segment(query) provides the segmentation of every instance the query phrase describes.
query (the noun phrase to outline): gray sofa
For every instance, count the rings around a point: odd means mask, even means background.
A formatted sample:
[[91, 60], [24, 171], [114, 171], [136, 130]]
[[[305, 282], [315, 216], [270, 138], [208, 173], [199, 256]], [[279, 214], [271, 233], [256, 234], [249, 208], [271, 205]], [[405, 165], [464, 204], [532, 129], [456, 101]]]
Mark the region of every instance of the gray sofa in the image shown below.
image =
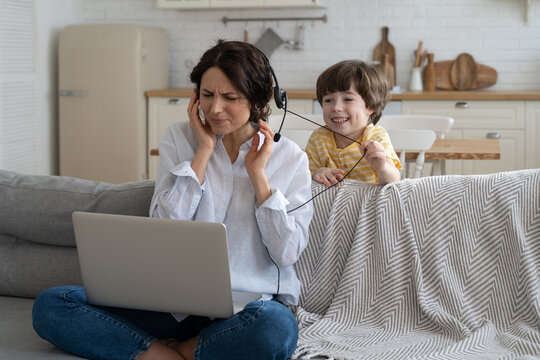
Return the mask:
[[[479, 176], [441, 176], [402, 181], [382, 187], [351, 181], [323, 193], [314, 200], [315, 211], [310, 230], [310, 241], [296, 268], [303, 287], [299, 306], [292, 309], [299, 321], [300, 337], [294, 358], [372, 359], [414, 359], [540, 358], [540, 283], [538, 273], [540, 266], [540, 169]], [[147, 216], [154, 185], [151, 180], [117, 185], [64, 177], [26, 175], [0, 170], [0, 359], [77, 359], [42, 340], [31, 329], [31, 311], [34, 296], [50, 286], [81, 283], [70, 213], [76, 210]], [[324, 189], [320, 184], [313, 184], [314, 193]]]
[[64, 359], [77, 358], [58, 349], [39, 338], [34, 332], [31, 325], [31, 310], [34, 297], [47, 287], [70, 284], [77, 285], [82, 284], [71, 218], [72, 212], [77, 210], [84, 211], [143, 216], [148, 216], [150, 202], [154, 189], [153, 181], [120, 184], [116, 185], [67, 177], [26, 175], [0, 170], [0, 318], [2, 322], [0, 329], [0, 360], [33, 359]]

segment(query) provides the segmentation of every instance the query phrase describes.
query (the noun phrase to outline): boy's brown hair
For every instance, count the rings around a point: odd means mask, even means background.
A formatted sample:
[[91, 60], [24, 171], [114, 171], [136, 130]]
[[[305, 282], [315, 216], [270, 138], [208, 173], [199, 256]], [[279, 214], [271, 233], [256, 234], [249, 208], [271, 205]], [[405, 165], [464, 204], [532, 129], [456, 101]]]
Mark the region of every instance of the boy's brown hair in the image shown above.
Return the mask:
[[335, 92], [346, 91], [353, 85], [364, 101], [367, 109], [373, 110], [369, 120], [374, 125], [378, 122], [382, 115], [384, 108], [389, 100], [390, 83], [384, 74], [377, 68], [358, 60], [345, 60], [331, 66], [327, 69], [318, 77], [316, 87], [318, 101], [322, 106], [322, 100], [325, 95]]

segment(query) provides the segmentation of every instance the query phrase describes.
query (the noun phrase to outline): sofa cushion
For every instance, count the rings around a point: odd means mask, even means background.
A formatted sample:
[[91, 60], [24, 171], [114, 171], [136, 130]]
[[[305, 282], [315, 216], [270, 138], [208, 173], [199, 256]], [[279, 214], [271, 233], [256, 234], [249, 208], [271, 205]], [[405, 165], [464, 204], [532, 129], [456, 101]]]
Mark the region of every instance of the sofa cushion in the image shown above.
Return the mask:
[[35, 297], [42, 291], [50, 287], [62, 285], [81, 285], [82, 283], [76, 247], [66, 246], [55, 246], [35, 243], [0, 234], [0, 295], [5, 295], [25, 297]]
[[154, 181], [149, 180], [137, 182], [118, 184], [113, 184], [68, 177], [56, 176], [27, 175], [4, 170], [0, 170], [0, 234], [6, 234], [22, 239], [44, 244], [67, 246], [75, 246], [75, 242], [71, 216], [74, 211], [83, 211], [141, 216], [148, 216], [150, 204], [154, 189]]

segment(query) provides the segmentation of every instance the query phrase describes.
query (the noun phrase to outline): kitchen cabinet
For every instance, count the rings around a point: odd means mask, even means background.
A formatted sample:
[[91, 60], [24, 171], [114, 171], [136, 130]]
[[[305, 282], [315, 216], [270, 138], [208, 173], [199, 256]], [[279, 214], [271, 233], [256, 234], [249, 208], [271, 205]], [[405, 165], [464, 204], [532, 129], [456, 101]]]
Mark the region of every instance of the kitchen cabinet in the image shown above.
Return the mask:
[[157, 0], [157, 8], [180, 9], [215, 9], [238, 8], [303, 8], [307, 7], [316, 8], [328, 7], [328, 0]]
[[[184, 121], [189, 121], [187, 110], [190, 98], [188, 97], [156, 97], [152, 96], [148, 98], [148, 146], [149, 150], [148, 157], [148, 167], [149, 179], [155, 179], [159, 165], [159, 156], [154, 156], [149, 153], [154, 149], [158, 149], [160, 142], [169, 126], [175, 122]], [[293, 111], [300, 114], [311, 114], [313, 110], [313, 100], [307, 99], [288, 99], [288, 108]], [[277, 108], [272, 100], [271, 104], [272, 114], [283, 114], [283, 110]], [[295, 116], [289, 114], [286, 116]]]
[[[173, 98], [152, 97], [148, 99], [148, 146], [149, 150], [158, 149], [160, 142], [169, 126], [175, 122], [184, 121], [189, 121], [187, 113], [187, 108], [190, 98], [185, 97]], [[148, 155], [148, 167], [149, 179], [155, 179], [156, 177], [159, 165], [159, 156], [151, 156], [149, 151]]]
[[[501, 150], [501, 160], [454, 160], [446, 162], [448, 174], [481, 174], [537, 167], [537, 153], [530, 153], [529, 149], [536, 149], [535, 138], [527, 133], [532, 120], [527, 121], [526, 114], [526, 101], [495, 101], [471, 100], [465, 101], [443, 100], [403, 100], [402, 105], [403, 114], [415, 114], [448, 116], [454, 118], [454, 125], [448, 137], [481, 139], [486, 138], [499, 138]], [[540, 114], [540, 105], [537, 108], [538, 114]]]
[[[313, 100], [307, 99], [294, 99], [288, 98], [288, 104], [287, 108], [292, 111], [300, 115], [312, 114], [314, 113], [313, 106]], [[284, 109], [278, 109], [273, 100], [272, 99], [270, 104], [272, 110], [271, 115], [279, 115], [283, 116]], [[295, 115], [288, 113], [285, 119], [286, 122], [288, 117], [296, 117]], [[276, 127], [274, 127], [274, 123], [269, 125], [273, 128], [280, 127], [278, 123]]]

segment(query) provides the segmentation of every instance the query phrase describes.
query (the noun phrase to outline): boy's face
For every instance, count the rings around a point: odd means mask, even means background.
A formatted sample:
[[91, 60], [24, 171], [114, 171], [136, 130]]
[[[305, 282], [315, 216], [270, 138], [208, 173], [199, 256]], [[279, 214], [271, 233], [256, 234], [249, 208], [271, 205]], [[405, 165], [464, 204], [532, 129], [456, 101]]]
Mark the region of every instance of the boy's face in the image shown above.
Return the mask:
[[326, 94], [322, 99], [323, 116], [326, 124], [330, 129], [353, 139], [358, 139], [363, 133], [368, 123], [370, 115], [373, 113], [373, 110], [367, 109], [364, 101], [352, 84], [349, 90]]

